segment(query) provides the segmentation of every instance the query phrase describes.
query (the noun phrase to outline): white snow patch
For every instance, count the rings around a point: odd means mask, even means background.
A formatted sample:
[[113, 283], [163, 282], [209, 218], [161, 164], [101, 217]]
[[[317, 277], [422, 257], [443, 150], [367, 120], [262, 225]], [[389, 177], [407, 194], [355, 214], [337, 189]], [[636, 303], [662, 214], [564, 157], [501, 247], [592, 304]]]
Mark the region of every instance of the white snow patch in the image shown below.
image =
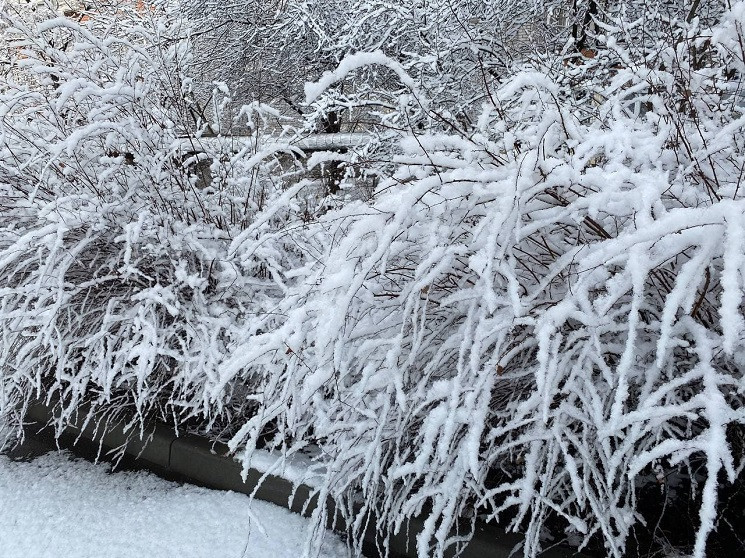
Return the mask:
[[[104, 556], [114, 558], [168, 557], [197, 558], [227, 557], [244, 558], [296, 558], [302, 556], [308, 527], [308, 520], [272, 504], [251, 500], [243, 494], [212, 490], [169, 482], [147, 473], [120, 472], [111, 474], [107, 465], [71, 459], [68, 455], [51, 453], [29, 462], [16, 462], [0, 455], [0, 500], [2, 507], [0, 526], [0, 550], [3, 557], [91, 558]], [[347, 556], [346, 546], [329, 531], [320, 556], [331, 558]]]

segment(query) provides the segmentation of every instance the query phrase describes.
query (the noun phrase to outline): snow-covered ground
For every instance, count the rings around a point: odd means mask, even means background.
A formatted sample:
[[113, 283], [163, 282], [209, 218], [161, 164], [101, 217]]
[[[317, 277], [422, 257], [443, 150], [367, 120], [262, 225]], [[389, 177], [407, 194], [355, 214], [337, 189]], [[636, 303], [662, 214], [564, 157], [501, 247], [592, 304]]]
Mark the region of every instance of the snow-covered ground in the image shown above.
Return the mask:
[[[0, 555], [4, 558], [74, 558], [158, 558], [162, 557], [197, 558], [296, 558], [302, 555], [304, 537], [308, 526], [307, 520], [271, 504], [255, 501], [251, 503], [246, 495], [211, 490], [169, 482], [147, 473], [120, 472], [110, 473], [110, 466], [75, 459], [68, 454], [50, 453], [29, 462], [14, 461], [0, 454]], [[329, 532], [321, 557], [333, 558], [347, 556], [345, 546]]]

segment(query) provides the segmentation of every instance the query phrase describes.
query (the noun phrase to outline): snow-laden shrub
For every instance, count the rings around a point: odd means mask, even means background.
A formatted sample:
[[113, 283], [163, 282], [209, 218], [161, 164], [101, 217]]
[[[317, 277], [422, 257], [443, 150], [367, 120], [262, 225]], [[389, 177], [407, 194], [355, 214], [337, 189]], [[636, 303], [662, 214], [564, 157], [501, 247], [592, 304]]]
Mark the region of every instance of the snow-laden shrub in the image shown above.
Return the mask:
[[[214, 91], [213, 124], [190, 99], [188, 32], [179, 20], [166, 15], [101, 9], [83, 21], [32, 14], [5, 13], [5, 36], [11, 49], [16, 78], [8, 80], [0, 96], [0, 359], [2, 366], [0, 408], [9, 432], [20, 425], [25, 407], [33, 397], [55, 402], [59, 409], [58, 431], [81, 409], [101, 424], [124, 411], [136, 414], [135, 428], [154, 416], [177, 424], [196, 415], [209, 424], [234, 397], [230, 391], [207, 392], [231, 347], [271, 320], [274, 301], [284, 288], [282, 275], [302, 254], [291, 234], [271, 235], [302, 210], [292, 198], [305, 184], [301, 182], [285, 190], [276, 181], [280, 166], [273, 154], [285, 148], [279, 143], [259, 149], [256, 144], [262, 119], [272, 112], [259, 106], [244, 107], [240, 116], [254, 126], [257, 134], [236, 154], [219, 141], [199, 138], [207, 128], [220, 126], [220, 109], [229, 103], [228, 91], [219, 83]], [[248, 257], [237, 260], [230, 244], [236, 235], [261, 239]], [[236, 405], [250, 415], [251, 404], [241, 397]], [[275, 183], [266, 176], [271, 168]]]
[[[310, 218], [298, 200], [305, 182], [294, 183], [270, 157], [282, 144], [248, 156], [212, 151], [208, 186], [191, 169], [211, 143], [183, 152], [182, 132], [222, 126], [223, 87], [217, 83], [211, 112], [194, 105], [187, 76], [188, 46], [158, 17], [149, 29], [140, 18], [122, 38], [121, 13], [79, 24], [58, 18], [27, 29], [19, 19], [12, 20], [24, 83], [7, 83], [0, 99], [0, 323], [2, 375], [0, 401], [5, 427], [17, 425], [30, 398], [59, 399], [61, 429], [75, 409], [90, 408], [91, 421], [135, 411], [134, 429], [155, 415], [177, 424], [193, 417], [204, 428], [227, 422], [231, 449], [242, 452], [246, 467], [260, 441], [289, 455], [313, 445], [322, 477], [319, 502], [331, 496], [350, 523], [355, 550], [372, 521], [385, 540], [415, 515], [426, 517], [417, 541], [419, 556], [440, 556], [467, 538], [476, 518], [505, 521], [527, 534], [524, 554], [535, 557], [548, 536], [566, 536], [584, 545], [600, 539], [611, 556], [622, 556], [639, 515], [637, 495], [645, 480], [688, 468], [701, 519], [693, 555], [704, 556], [707, 536], [716, 527], [717, 489], [739, 477], [744, 463], [731, 433], [743, 421], [743, 217], [743, 114], [741, 96], [744, 3], [738, 2], [711, 28], [694, 20], [648, 38], [635, 22], [604, 20], [593, 59], [548, 54], [479, 94], [473, 126], [426, 100], [404, 68], [377, 52], [354, 55], [307, 90], [311, 100], [364, 65], [380, 65], [408, 91], [380, 119], [402, 138], [378, 168], [382, 180], [373, 197]], [[427, 133], [406, 132], [409, 121], [428, 121]], [[322, 505], [313, 513], [321, 526], [329, 510]]]
[[[323, 251], [282, 303], [283, 325], [240, 346], [222, 371], [224, 384], [243, 374], [264, 376], [258, 396], [265, 405], [233, 438], [231, 446], [253, 448], [266, 423], [281, 424], [280, 444], [290, 438], [317, 442], [326, 469], [322, 495], [331, 494], [349, 514], [358, 540], [373, 517], [381, 531], [406, 529], [406, 519], [421, 513], [428, 519], [417, 540], [419, 556], [440, 556], [460, 539], [454, 529], [458, 517], [506, 518], [515, 529], [526, 529], [525, 556], [538, 554], [547, 525], [564, 525], [566, 535], [585, 544], [598, 537], [611, 556], [623, 556], [631, 529], [639, 520], [636, 491], [650, 474], [663, 482], [669, 471], [687, 467], [701, 506], [693, 556], [704, 557], [707, 537], [717, 524], [717, 488], [740, 477], [744, 461], [731, 444], [732, 429], [745, 422], [743, 366], [743, 271], [745, 204], [742, 191], [745, 120], [732, 93], [742, 76], [743, 4], [738, 2], [714, 29], [675, 28], [675, 42], [659, 38], [655, 51], [618, 46], [625, 29], [608, 27], [607, 43], [594, 60], [577, 67], [574, 62], [523, 70], [494, 91], [470, 135], [446, 132], [403, 139], [397, 169], [369, 203], [356, 203], [322, 217]], [[402, 68], [379, 54], [360, 54], [307, 90], [312, 95], [366, 63], [384, 64], [407, 83]], [[580, 80], [593, 86], [579, 92], [570, 86]]]

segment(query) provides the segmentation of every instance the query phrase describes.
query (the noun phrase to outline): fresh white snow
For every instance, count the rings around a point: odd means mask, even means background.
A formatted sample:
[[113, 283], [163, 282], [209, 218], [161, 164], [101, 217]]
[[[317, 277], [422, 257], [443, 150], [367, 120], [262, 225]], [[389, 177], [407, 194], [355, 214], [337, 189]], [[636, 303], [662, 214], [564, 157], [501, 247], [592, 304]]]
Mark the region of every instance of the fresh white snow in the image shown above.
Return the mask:
[[[30, 462], [18, 462], [0, 454], [0, 555], [4, 558], [157, 558], [161, 557], [198, 558], [297, 558], [302, 556], [308, 520], [279, 507], [259, 501], [250, 502], [248, 497], [237, 493], [217, 491], [165, 481], [151, 474], [140, 472], [110, 472], [110, 466], [74, 459], [67, 454], [49, 453]], [[321, 555], [328, 558], [347, 556], [346, 547], [334, 534], [328, 533]]]

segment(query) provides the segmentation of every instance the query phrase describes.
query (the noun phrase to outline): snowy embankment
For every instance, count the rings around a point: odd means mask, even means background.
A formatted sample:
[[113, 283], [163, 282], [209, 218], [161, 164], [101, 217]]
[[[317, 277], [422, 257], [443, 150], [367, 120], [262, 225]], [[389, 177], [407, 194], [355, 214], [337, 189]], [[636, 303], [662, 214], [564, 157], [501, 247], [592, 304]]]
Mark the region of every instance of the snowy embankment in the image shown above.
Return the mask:
[[[120, 472], [111, 474], [109, 466], [71, 459], [64, 454], [51, 453], [29, 462], [19, 462], [0, 455], [0, 500], [2, 507], [0, 526], [0, 549], [5, 558], [81, 557], [178, 557], [293, 558], [302, 555], [309, 520], [270, 504], [250, 500], [242, 494], [216, 491], [166, 481], [147, 473]], [[329, 532], [321, 556], [332, 558], [346, 556], [346, 546]]]

